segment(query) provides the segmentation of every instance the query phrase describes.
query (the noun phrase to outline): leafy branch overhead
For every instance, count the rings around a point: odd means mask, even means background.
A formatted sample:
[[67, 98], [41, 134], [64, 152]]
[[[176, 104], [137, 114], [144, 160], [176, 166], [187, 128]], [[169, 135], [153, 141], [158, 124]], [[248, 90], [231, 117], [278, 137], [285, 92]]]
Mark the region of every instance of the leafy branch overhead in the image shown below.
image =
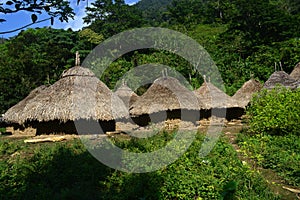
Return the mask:
[[[31, 17], [32, 23], [33, 23], [37, 22], [38, 18], [37, 14], [41, 14], [45, 11], [50, 17], [51, 15], [51, 21], [53, 24], [53, 19], [54, 17], [58, 17], [60, 21], [64, 21], [68, 22], [69, 17], [70, 18], [74, 19], [73, 18], [75, 14], [70, 6], [70, 1], [64, 0], [50, 0], [52, 1], [46, 0], [9, 0], [5, 1], [0, 2], [0, 13], [7, 14], [18, 13], [16, 12], [23, 11], [30, 12], [32, 13]], [[6, 20], [2, 18], [1, 17], [0, 22], [5, 22]], [[81, 0], [77, 0], [77, 5], [80, 1]]]

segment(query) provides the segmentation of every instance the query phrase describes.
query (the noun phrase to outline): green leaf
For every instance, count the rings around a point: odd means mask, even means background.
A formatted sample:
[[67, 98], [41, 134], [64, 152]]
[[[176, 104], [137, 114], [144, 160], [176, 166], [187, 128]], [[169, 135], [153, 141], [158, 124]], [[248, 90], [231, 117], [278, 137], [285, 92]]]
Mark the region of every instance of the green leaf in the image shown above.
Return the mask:
[[33, 23], [35, 23], [37, 21], [38, 17], [34, 14], [32, 14], [31, 17]]

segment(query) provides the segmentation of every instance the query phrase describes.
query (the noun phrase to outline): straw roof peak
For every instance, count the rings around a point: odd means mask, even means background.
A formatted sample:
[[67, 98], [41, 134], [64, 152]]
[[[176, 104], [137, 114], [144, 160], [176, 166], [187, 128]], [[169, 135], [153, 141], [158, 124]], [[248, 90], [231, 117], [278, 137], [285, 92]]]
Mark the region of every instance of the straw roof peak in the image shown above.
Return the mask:
[[251, 99], [253, 94], [260, 91], [262, 87], [262, 84], [258, 81], [252, 78], [251, 79], [244, 83], [243, 85], [232, 97], [233, 100], [237, 101], [240, 107], [245, 108], [249, 103]]
[[128, 86], [125, 80], [123, 78], [121, 86], [114, 92], [125, 104], [128, 107], [137, 100], [138, 96], [137, 94], [133, 92], [133, 90], [129, 87]]
[[63, 78], [71, 76], [81, 76], [96, 77], [94, 73], [89, 69], [84, 67], [79, 66], [75, 66], [71, 68], [70, 69], [64, 70], [61, 76]]
[[300, 62], [297, 64], [296, 65], [290, 75], [291, 77], [297, 80], [299, 80], [300, 78]]
[[197, 99], [193, 93], [181, 84], [176, 78], [168, 76], [169, 77], [161, 77], [155, 80], [148, 90], [141, 96], [137, 100], [130, 108], [130, 112], [134, 117], [139, 115], [156, 113], [162, 111], [168, 111], [185, 109], [186, 110], [199, 110], [203, 105]]
[[237, 103], [233, 100], [232, 100], [230, 96], [229, 96], [217, 87], [215, 86], [210, 82], [208, 82], [204, 81], [204, 82], [201, 86], [201, 87], [194, 91], [199, 100], [200, 101], [204, 103], [204, 108], [206, 109], [217, 108], [234, 107], [238, 107]]
[[272, 89], [278, 84], [282, 85], [283, 86], [288, 88], [292, 86], [292, 85], [297, 81], [290, 76], [290, 75], [283, 71], [275, 71], [264, 84], [264, 88], [268, 89]]

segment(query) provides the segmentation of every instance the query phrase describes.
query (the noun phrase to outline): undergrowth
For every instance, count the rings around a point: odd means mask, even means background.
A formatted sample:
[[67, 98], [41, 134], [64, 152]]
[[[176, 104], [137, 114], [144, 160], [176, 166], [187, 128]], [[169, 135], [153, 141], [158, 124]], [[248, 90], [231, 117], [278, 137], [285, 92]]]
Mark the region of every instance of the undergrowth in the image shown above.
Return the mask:
[[[244, 164], [238, 159], [235, 151], [224, 138], [220, 139], [207, 157], [199, 158], [199, 151], [204, 138], [203, 134], [197, 134], [196, 138], [188, 150], [176, 161], [168, 166], [153, 172], [136, 174], [123, 172], [109, 168], [93, 158], [79, 139], [71, 141], [56, 143], [34, 144], [24, 144], [22, 140], [0, 139], [0, 199], [117, 199], [222, 199], [269, 199], [279, 199], [267, 188], [264, 180], [258, 172], [251, 170], [249, 166]], [[126, 150], [138, 152], [149, 152], [170, 142], [176, 133], [163, 133], [151, 138], [149, 143], [145, 140], [133, 139], [116, 139], [113, 141]]]

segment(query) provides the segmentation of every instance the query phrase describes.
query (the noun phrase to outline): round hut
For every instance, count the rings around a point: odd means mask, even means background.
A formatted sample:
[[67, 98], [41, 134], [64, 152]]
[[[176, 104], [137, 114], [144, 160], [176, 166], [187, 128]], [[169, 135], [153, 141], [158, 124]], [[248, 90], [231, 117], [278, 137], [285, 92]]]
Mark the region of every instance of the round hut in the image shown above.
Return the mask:
[[277, 71], [273, 73], [265, 83], [263, 87], [264, 88], [268, 89], [272, 89], [276, 87], [277, 85], [281, 85], [287, 88], [293, 88], [296, 81], [296, 80], [290, 76], [290, 75], [283, 71]]
[[[213, 115], [217, 117], [224, 118], [225, 113], [226, 115], [226, 119], [229, 120], [233, 119], [238, 118], [242, 115], [244, 111], [239, 106], [237, 102], [235, 101], [229, 96], [221, 90], [215, 86], [209, 81], [207, 82], [204, 75], [204, 82], [201, 86], [201, 87], [194, 91], [195, 94], [199, 100], [200, 101], [204, 104], [204, 110], [201, 111], [201, 118], [208, 118], [212, 116]], [[212, 112], [213, 109], [213, 114]]]
[[124, 80], [123, 79], [122, 84], [115, 92], [116, 95], [124, 102], [125, 106], [129, 109], [132, 104], [137, 100], [138, 96], [137, 94], [132, 91], [130, 87], [128, 87], [128, 86]]
[[241, 108], [247, 108], [245, 107], [249, 104], [253, 94], [260, 91], [262, 88], [262, 84], [258, 81], [254, 79], [251, 79], [249, 80], [243, 84], [243, 85], [232, 97], [233, 100], [236, 101]]
[[[88, 69], [78, 65], [65, 71], [64, 71], [60, 79], [52, 85], [44, 89], [33, 98], [28, 101], [24, 104], [22, 109], [17, 110], [13, 108], [8, 111], [5, 115], [5, 120], [12, 121], [22, 124], [29, 125], [37, 129], [37, 134], [62, 133], [72, 134], [77, 133], [96, 134], [115, 130], [115, 119], [125, 117], [127, 111], [121, 99], [112, 93], [110, 89], [94, 75], [94, 73]], [[102, 129], [99, 129], [99, 123]]]
[[300, 61], [294, 68], [290, 75], [290, 77], [291, 77], [296, 80], [299, 80], [300, 78]]
[[166, 76], [156, 79], [153, 83], [143, 95], [138, 98], [136, 102], [131, 105], [130, 109], [130, 113], [134, 122], [141, 126], [147, 126], [149, 122], [154, 123], [162, 122], [168, 119], [181, 119], [182, 121], [186, 121], [196, 123], [197, 120], [199, 120], [199, 110], [203, 105], [198, 100], [194, 94], [180, 83], [176, 78]]

